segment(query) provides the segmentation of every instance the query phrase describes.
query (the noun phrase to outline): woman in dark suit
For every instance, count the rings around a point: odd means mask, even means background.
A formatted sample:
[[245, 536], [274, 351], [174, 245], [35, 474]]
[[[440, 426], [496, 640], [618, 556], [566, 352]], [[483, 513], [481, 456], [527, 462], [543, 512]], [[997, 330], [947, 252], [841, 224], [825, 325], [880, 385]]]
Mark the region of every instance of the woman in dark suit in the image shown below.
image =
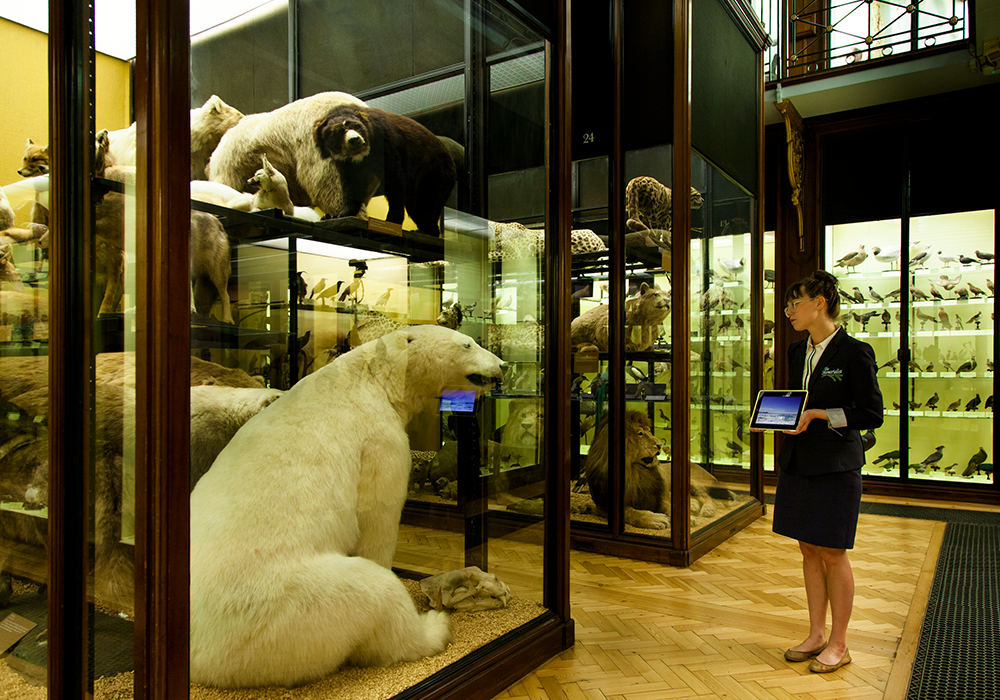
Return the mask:
[[[883, 403], [876, 376], [877, 366], [872, 346], [850, 337], [836, 322], [839, 315], [838, 280], [828, 272], [819, 270], [787, 290], [785, 313], [796, 331], [808, 331], [810, 338], [793, 343], [789, 349], [789, 389], [809, 389], [807, 406], [795, 430], [786, 432], [778, 454], [779, 476], [776, 492], [773, 531], [798, 540], [803, 557], [803, 568], [811, 631], [805, 640], [784, 653], [788, 661], [812, 660], [809, 670], [825, 674], [851, 662], [846, 636], [854, 599], [854, 578], [846, 550], [853, 548], [862, 491], [861, 469], [865, 460], [860, 431], [881, 427], [883, 420]], [[830, 637], [826, 637], [826, 614], [828, 604], [832, 618]]]

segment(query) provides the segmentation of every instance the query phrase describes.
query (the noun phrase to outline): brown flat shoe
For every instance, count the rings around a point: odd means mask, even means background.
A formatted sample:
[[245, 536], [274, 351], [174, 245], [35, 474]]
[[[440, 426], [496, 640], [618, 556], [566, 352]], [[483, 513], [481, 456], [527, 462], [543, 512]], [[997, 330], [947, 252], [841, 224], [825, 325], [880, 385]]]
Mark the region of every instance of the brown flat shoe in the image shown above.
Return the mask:
[[829, 673], [835, 671], [848, 664], [851, 663], [851, 657], [849, 651], [845, 650], [844, 654], [839, 662], [835, 664], [828, 664], [822, 663], [817, 660], [813, 660], [809, 665], [808, 670], [815, 673]]
[[789, 649], [784, 652], [784, 657], [786, 661], [793, 662], [802, 662], [807, 661], [821, 653], [826, 647], [828, 642], [816, 649], [811, 651], [800, 651]]

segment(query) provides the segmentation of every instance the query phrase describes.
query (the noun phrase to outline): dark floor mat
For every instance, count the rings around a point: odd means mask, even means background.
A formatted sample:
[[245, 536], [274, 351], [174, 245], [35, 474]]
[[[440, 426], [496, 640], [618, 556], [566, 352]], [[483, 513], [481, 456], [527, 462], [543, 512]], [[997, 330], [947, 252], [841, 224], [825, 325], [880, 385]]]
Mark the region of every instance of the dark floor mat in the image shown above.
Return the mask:
[[915, 658], [906, 700], [992, 700], [1000, 697], [1000, 674], [996, 665], [1000, 655], [1000, 526], [950, 523], [946, 528]]
[[[134, 669], [133, 623], [125, 619], [93, 610], [93, 640], [89, 661], [95, 678], [114, 676]], [[43, 670], [47, 665], [47, 613], [47, 599], [44, 593], [28, 593], [13, 596], [8, 606], [0, 609], [0, 619], [14, 612], [38, 625], [10, 650], [11, 655]]]

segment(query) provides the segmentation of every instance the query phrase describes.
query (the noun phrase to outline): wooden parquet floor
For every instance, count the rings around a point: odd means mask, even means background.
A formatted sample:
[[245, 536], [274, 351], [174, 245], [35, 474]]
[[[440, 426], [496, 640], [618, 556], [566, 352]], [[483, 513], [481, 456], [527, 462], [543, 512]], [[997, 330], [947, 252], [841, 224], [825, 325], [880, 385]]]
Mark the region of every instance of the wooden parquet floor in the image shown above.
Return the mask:
[[[576, 644], [496, 697], [505, 700], [663, 700], [673, 698], [723, 698], [739, 700], [894, 700], [905, 696], [918, 635], [944, 529], [944, 523], [861, 514], [856, 549], [850, 554], [856, 581], [856, 598], [848, 640], [854, 662], [833, 674], [810, 674], [806, 663], [788, 664], [782, 657], [784, 649], [801, 641], [808, 632], [806, 604], [797, 543], [771, 533], [771, 515], [766, 515], [688, 568], [681, 568], [573, 551], [571, 555], [571, 606], [576, 625]], [[491, 568], [502, 577], [504, 567], [491, 544]]]

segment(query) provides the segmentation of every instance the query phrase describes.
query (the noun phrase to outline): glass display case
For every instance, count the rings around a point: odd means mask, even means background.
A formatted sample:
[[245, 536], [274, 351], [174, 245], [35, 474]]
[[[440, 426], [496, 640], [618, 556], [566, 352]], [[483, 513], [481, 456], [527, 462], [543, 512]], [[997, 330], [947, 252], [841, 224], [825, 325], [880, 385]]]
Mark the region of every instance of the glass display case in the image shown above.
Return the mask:
[[[761, 453], [746, 424], [759, 382], [753, 378], [763, 345], [752, 281], [761, 276], [762, 251], [756, 191], [761, 157], [759, 52], [765, 42], [739, 4], [708, 0], [691, 4], [691, 28], [676, 24], [676, 8], [656, 3], [610, 4], [611, 32], [588, 16], [573, 23], [574, 46], [587, 45], [594, 72], [604, 55], [622, 74], [605, 76], [610, 113], [576, 118], [574, 126], [573, 371], [574, 460], [571, 513], [574, 547], [686, 565], [762, 513]], [[716, 128], [715, 106], [724, 92], [739, 106], [743, 131], [735, 141]], [[726, 35], [731, 54], [721, 58], [711, 37]], [[675, 87], [651, 98], [646, 87], [650, 80]], [[690, 46], [692, 77], [677, 45]], [[715, 71], [719, 60], [740, 66], [732, 71]], [[573, 86], [593, 93], [593, 80]], [[596, 235], [607, 247], [584, 244]], [[653, 99], [659, 118], [647, 120]]]
[[[181, 696], [196, 684], [226, 688], [310, 685], [321, 694], [350, 683], [384, 688], [381, 697], [489, 698], [572, 643], [565, 539], [568, 469], [548, 459], [567, 438], [546, 425], [570, 400], [549, 390], [560, 365], [548, 323], [570, 292], [551, 288], [546, 257], [563, 257], [570, 226], [551, 202], [569, 198], [561, 173], [570, 160], [551, 138], [551, 120], [567, 113], [556, 88], [569, 74], [563, 14], [502, 2], [388, 4], [375, 21], [362, 7], [280, 1], [222, 8], [215, 3], [145, 3], [119, 17], [141, 41], [117, 55], [94, 54], [94, 25], [110, 21], [89, 7], [52, 10], [49, 42], [4, 24], [0, 28], [56, 71], [50, 87], [40, 80], [37, 115], [5, 155], [31, 179], [4, 185], [1, 206], [0, 364], [7, 418], [0, 464], [0, 619], [26, 628], [1, 671], [47, 681], [52, 696], [69, 697], [86, 686], [96, 698], [140, 689]], [[30, 173], [21, 162], [25, 137], [62, 144], [48, 172]], [[39, 191], [49, 195], [51, 219], [38, 218]]]
[[879, 382], [885, 402], [885, 424], [875, 432], [876, 443], [868, 452], [863, 474], [868, 478], [977, 487], [993, 485], [992, 460], [993, 433], [994, 277], [995, 211], [983, 210], [910, 217], [905, 240], [900, 219], [827, 226], [826, 255], [841, 282], [843, 321], [848, 332], [873, 346], [879, 365]]

